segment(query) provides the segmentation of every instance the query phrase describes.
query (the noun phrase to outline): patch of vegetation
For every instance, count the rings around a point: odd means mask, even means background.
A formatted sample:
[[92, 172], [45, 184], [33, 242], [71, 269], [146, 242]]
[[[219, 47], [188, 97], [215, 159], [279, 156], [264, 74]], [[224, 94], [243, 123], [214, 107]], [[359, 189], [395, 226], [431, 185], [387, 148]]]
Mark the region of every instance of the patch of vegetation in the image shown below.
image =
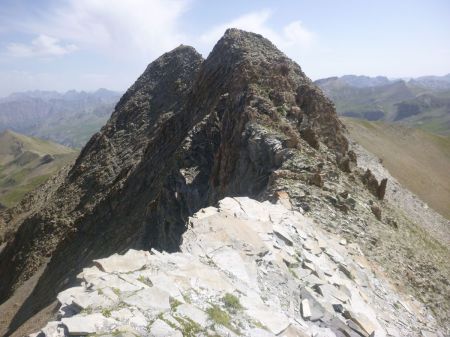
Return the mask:
[[175, 317], [176, 320], [180, 323], [182, 335], [185, 337], [196, 337], [203, 330], [201, 326], [197, 323], [188, 318], [183, 318]]
[[182, 294], [182, 296], [185, 302], [191, 304], [192, 302], [192, 300], [190, 294], [185, 293], [187, 294]]
[[252, 320], [251, 322], [255, 327], [265, 330], [269, 331], [267, 327], [260, 322], [255, 320]]
[[89, 306], [81, 310], [82, 315], [83, 314], [85, 314], [89, 315], [87, 314], [92, 314], [93, 310], [92, 307]]
[[213, 306], [207, 309], [206, 311], [211, 320], [218, 324], [220, 324], [227, 327], [231, 325], [231, 319], [228, 313], [220, 308], [219, 306], [215, 305], [213, 305]]
[[121, 294], [121, 293], [120, 289], [116, 288], [112, 288], [112, 291], [118, 296], [122, 295]]
[[111, 316], [111, 310], [107, 308], [103, 308], [101, 312], [103, 316], [107, 318]]
[[[238, 335], [240, 335], [240, 333], [239, 329], [232, 325], [232, 321], [230, 316], [227, 312], [223, 310], [217, 305], [213, 305], [207, 309], [206, 312], [211, 320], [216, 324], [224, 326]], [[236, 304], [234, 301], [232, 303]]]
[[244, 309], [239, 301], [239, 300], [235, 295], [228, 293], [226, 293], [222, 299], [222, 301], [224, 304], [226, 309], [231, 312], [234, 313], [237, 311]]
[[178, 306], [182, 304], [182, 302], [181, 302], [175, 298], [171, 297], [170, 296], [169, 301], [170, 305], [172, 310], [175, 310]]
[[153, 286], [153, 283], [146, 277], [142, 275], [140, 275], [137, 280], [140, 282], [145, 284], [150, 287]]

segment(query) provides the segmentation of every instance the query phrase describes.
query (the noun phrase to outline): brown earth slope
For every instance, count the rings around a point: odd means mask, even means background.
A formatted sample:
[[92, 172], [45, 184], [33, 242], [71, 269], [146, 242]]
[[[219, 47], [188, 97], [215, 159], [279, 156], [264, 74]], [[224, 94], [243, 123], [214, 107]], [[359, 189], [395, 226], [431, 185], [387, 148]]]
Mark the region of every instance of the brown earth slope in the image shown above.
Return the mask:
[[353, 139], [382, 160], [383, 164], [398, 181], [418, 196], [431, 207], [450, 220], [450, 137], [432, 134], [419, 129], [411, 128], [380, 122], [370, 122], [347, 118], [341, 118]]
[[0, 204], [9, 207], [13, 206], [19, 202], [27, 192], [32, 190], [47, 180], [53, 174], [63, 166], [76, 158], [78, 152], [62, 145], [32, 137], [27, 136], [8, 130], [0, 133]]

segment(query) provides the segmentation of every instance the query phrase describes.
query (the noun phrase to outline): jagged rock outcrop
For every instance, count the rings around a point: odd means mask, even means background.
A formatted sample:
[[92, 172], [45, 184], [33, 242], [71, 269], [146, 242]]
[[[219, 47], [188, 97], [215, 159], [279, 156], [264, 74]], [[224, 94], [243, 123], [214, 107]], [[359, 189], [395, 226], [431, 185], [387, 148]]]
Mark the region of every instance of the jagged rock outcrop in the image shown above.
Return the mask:
[[362, 254], [357, 244], [343, 245], [344, 241], [320, 230], [310, 219], [279, 204], [263, 203], [243, 197], [221, 199], [217, 208], [209, 207], [201, 210], [188, 220], [189, 228], [184, 234], [181, 252], [173, 253], [129, 250], [126, 254], [96, 260], [93, 267], [86, 268], [78, 275], [81, 285], [67, 289], [57, 295], [61, 304], [57, 321], [50, 322], [41, 332], [32, 336], [51, 337], [88, 334], [98, 336], [125, 335], [161, 337], [172, 336], [329, 336], [416, 336], [427, 334], [434, 335], [435, 322], [420, 323], [426, 309], [419, 304], [400, 297], [386, 280], [376, 275], [373, 268]]
[[[202, 208], [213, 205], [226, 196], [248, 196], [260, 200], [274, 200], [284, 193], [288, 195], [293, 208], [307, 213], [326, 229], [358, 242], [368, 258], [380, 263], [395, 280], [401, 280], [409, 272], [408, 265], [424, 267], [418, 280], [413, 274], [406, 289], [411, 293], [424, 286], [434, 288], [420, 300], [429, 300], [434, 309], [446, 304], [446, 267], [441, 268], [442, 259], [429, 259], [428, 238], [404, 235], [415, 226], [388, 204], [383, 204], [383, 215], [399, 219], [397, 229], [376, 221], [370, 209], [372, 195], [363, 184], [358, 170], [353, 170], [356, 158], [348, 149], [348, 143], [332, 104], [303, 73], [299, 66], [290, 60], [269, 41], [256, 34], [230, 29], [224, 34], [205, 61], [192, 47], [181, 46], [153, 61], [132, 87], [123, 96], [105, 127], [89, 141], [68, 173], [62, 172], [53, 186], [42, 189], [49, 192], [44, 203], [39, 193], [28, 199], [36, 201], [36, 205], [22, 204], [25, 214], [14, 208], [3, 216], [14, 234], [0, 253], [0, 301], [4, 301], [28, 279], [34, 280], [33, 290], [9, 324], [10, 333], [33, 315], [54, 301], [58, 292], [76, 282], [76, 274], [93, 260], [126, 251], [131, 248], [148, 250], [152, 248], [172, 252], [179, 249], [187, 218]], [[412, 255], [408, 253], [391, 256], [395, 249], [409, 252], [418, 244], [426, 248]], [[428, 267], [432, 268], [434, 277], [422, 278]]]

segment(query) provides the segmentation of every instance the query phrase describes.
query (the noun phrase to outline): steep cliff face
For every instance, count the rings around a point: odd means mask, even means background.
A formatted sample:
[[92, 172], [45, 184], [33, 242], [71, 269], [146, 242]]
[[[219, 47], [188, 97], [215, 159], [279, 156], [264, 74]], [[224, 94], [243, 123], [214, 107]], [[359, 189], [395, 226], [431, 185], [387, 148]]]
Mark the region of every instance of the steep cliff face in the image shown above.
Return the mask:
[[[7, 299], [16, 288], [39, 270], [43, 272], [32, 293], [16, 315], [10, 327], [11, 331], [55, 298], [56, 293], [74, 281], [75, 275], [92, 260], [131, 248], [174, 251], [179, 248], [187, 217], [227, 196], [249, 196], [261, 200], [280, 198], [287, 191], [295, 208], [310, 211], [313, 216], [325, 218], [321, 222], [331, 225], [329, 229], [349, 235], [362, 229], [349, 225], [349, 213], [361, 217], [370, 225], [378, 225], [367, 204], [372, 198], [360, 180], [360, 173], [354, 172], [355, 156], [348, 149], [348, 144], [332, 104], [303, 73], [300, 68], [260, 35], [229, 29], [205, 61], [190, 47], [181, 46], [155, 60], [121, 99], [107, 125], [90, 140], [67, 175], [61, 177], [58, 188], [53, 188], [48, 202], [37, 207], [22, 205], [28, 211], [26, 215], [17, 215], [17, 209], [5, 215], [7, 228], [17, 232], [0, 254], [0, 301]], [[375, 229], [367, 230], [362, 242], [377, 242], [379, 233]], [[354, 198], [348, 198], [349, 191], [355, 192]]]

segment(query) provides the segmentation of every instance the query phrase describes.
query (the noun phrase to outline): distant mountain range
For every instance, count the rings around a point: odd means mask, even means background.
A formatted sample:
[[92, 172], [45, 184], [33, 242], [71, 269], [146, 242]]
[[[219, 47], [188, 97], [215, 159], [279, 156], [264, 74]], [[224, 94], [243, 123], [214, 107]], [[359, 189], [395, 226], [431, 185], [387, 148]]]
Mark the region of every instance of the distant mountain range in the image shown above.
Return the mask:
[[67, 146], [78, 148], [83, 146], [92, 135], [107, 121], [122, 93], [102, 89], [92, 92], [76, 91], [72, 90], [65, 93], [60, 93], [53, 91], [31, 91], [13, 94], [0, 100], [0, 132], [9, 129], [28, 135], [51, 140]]
[[440, 134], [450, 134], [450, 74], [443, 76], [426, 76], [407, 80], [401, 79], [389, 79], [383, 76], [373, 77], [349, 75], [320, 79], [315, 82], [335, 103], [338, 114], [344, 116], [364, 119], [374, 121], [379, 120], [391, 122], [397, 122], [417, 127]]
[[62, 145], [32, 137], [25, 136], [9, 130], [0, 133], [0, 209], [6, 207], [11, 207], [21, 200], [25, 194], [44, 182], [54, 173], [64, 165], [76, 158], [78, 152]]

